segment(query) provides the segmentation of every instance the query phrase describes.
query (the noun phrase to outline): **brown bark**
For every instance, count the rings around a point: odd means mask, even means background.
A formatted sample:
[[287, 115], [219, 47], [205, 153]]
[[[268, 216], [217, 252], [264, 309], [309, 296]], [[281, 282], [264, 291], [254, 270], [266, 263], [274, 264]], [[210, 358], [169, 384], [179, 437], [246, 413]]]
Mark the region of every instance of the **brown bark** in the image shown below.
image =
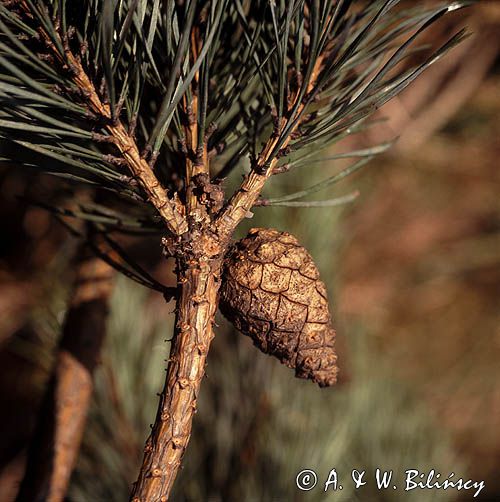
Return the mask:
[[[188, 228], [183, 204], [176, 198], [170, 199], [145, 158], [140, 154], [138, 146], [134, 138], [119, 119], [113, 121], [110, 106], [101, 100], [92, 81], [85, 71], [81, 63], [68, 48], [63, 56], [56, 51], [52, 52], [54, 56], [64, 68], [72, 70], [74, 83], [82, 92], [82, 96], [85, 96], [85, 104], [89, 111], [106, 120], [106, 128], [109, 134], [109, 140], [117, 147], [126, 163], [131, 174], [143, 187], [151, 203], [161, 215], [166, 226], [173, 235], [181, 235], [187, 232]], [[52, 46], [51, 38], [43, 27], [39, 27], [38, 33], [46, 41], [48, 46]], [[32, 9], [23, 1], [21, 6], [30, 17]]]
[[160, 403], [152, 432], [146, 443], [143, 464], [132, 494], [132, 501], [161, 501], [168, 500], [173, 484], [190, 437], [193, 416], [196, 411], [198, 393], [204, 373], [209, 346], [214, 336], [212, 326], [217, 304], [221, 263], [220, 258], [210, 259], [200, 258], [178, 263], [179, 285], [175, 333], [170, 355], [165, 386], [160, 399]]
[[[165, 385], [160, 398], [160, 402], [152, 432], [146, 443], [143, 461], [138, 479], [134, 485], [131, 496], [131, 502], [142, 502], [167, 501], [179, 469], [181, 460], [190, 438], [193, 416], [196, 410], [196, 402], [203, 375], [210, 344], [213, 337], [213, 319], [218, 306], [218, 294], [223, 260], [230, 240], [238, 224], [246, 217], [258, 198], [267, 180], [272, 176], [278, 158], [268, 159], [279, 137], [273, 135], [264, 146], [253, 169], [244, 179], [241, 185], [213, 221], [198, 198], [192, 197], [188, 189], [187, 206], [187, 219], [195, 224], [189, 233], [188, 245], [178, 248], [178, 272], [179, 290], [177, 298], [177, 319]], [[195, 165], [189, 161], [186, 166], [186, 179], [192, 179], [196, 174], [209, 173], [209, 164]], [[323, 62], [320, 56], [313, 70], [308, 92], [312, 89]], [[296, 123], [282, 146], [286, 147], [290, 139], [290, 135], [300, 123]], [[186, 247], [195, 250], [192, 260]], [[195, 135], [191, 129], [186, 136], [194, 139]], [[288, 119], [283, 119], [281, 129], [286, 127]], [[194, 228], [201, 227], [201, 231]]]
[[113, 270], [98, 258], [88, 256], [83, 249], [80, 253], [74, 293], [64, 326], [62, 337], [56, 358], [54, 372], [50, 380], [44, 397], [28, 454], [26, 471], [17, 497], [17, 501], [41, 501], [58, 502], [64, 499], [72, 471], [77, 459], [93, 388], [92, 379], [93, 371], [98, 361], [104, 337]]
[[[168, 229], [174, 234], [184, 234], [188, 229], [183, 207], [178, 199], [170, 199], [145, 158], [141, 157], [138, 146], [121, 121], [117, 121], [106, 125], [111, 138], [125, 160], [132, 175], [137, 179], [148, 195], [150, 201], [162, 217]], [[110, 120], [111, 116], [109, 105], [102, 103], [92, 83], [80, 64], [71, 53], [67, 53], [70, 63], [77, 73], [74, 79], [79, 88], [84, 90], [87, 96], [87, 104], [91, 110], [97, 114]]]

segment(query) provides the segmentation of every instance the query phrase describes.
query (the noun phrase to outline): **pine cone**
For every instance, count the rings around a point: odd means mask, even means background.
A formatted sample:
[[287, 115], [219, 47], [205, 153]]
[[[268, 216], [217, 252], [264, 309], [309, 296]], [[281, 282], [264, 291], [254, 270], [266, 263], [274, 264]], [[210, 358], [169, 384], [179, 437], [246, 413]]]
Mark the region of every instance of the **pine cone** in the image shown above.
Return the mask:
[[335, 384], [338, 369], [336, 365], [337, 358], [334, 347], [335, 332], [331, 324], [325, 285], [319, 278], [319, 272], [310, 255], [292, 235], [272, 229], [255, 228], [250, 231], [247, 237], [237, 242], [227, 259], [221, 287], [220, 308], [224, 315], [243, 333], [251, 337], [255, 345], [265, 353], [276, 356], [284, 365], [295, 369], [297, 377], [311, 379], [322, 387]]

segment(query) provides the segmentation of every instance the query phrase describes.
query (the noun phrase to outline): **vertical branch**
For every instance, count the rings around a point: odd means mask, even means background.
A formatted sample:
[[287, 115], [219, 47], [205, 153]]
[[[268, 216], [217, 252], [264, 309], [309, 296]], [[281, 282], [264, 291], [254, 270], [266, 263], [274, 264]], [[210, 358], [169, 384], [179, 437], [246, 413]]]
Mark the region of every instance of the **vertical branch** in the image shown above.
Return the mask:
[[[167, 374], [152, 432], [145, 445], [143, 463], [131, 495], [132, 502], [164, 501], [168, 500], [190, 438], [193, 417], [197, 407], [197, 399], [203, 376], [210, 344], [214, 336], [213, 323], [218, 303], [218, 294], [222, 264], [223, 249], [214, 235], [191, 229], [189, 244], [178, 250], [177, 267], [178, 288], [175, 330], [167, 370]], [[205, 140], [200, 146], [198, 130], [198, 110], [199, 102], [197, 91], [198, 73], [191, 84], [191, 103], [186, 94], [182, 102], [185, 118], [184, 130], [186, 142], [185, 173], [187, 215], [190, 223], [203, 223], [208, 226], [210, 219], [207, 209], [201, 202], [196, 192], [196, 176], [206, 174], [203, 183], [209, 183], [209, 166]], [[191, 37], [191, 49], [193, 61], [198, 58], [201, 45], [199, 30], [194, 30]]]
[[[186, 206], [188, 215], [196, 220], [204, 220], [206, 217], [196, 195], [193, 191], [192, 181], [196, 176], [204, 173], [209, 175], [209, 167], [205, 141], [202, 138], [202, 144], [199, 144], [199, 126], [198, 122], [199, 104], [199, 70], [194, 76], [190, 88], [190, 93], [185, 94], [182, 101], [185, 122], [184, 129], [187, 150], [185, 160]], [[192, 61], [197, 61], [201, 48], [200, 32], [199, 27], [193, 29], [191, 36], [191, 55]], [[191, 96], [191, 102], [188, 101], [188, 96]]]
[[[271, 154], [280, 139], [279, 135], [289, 123], [285, 117], [279, 125], [279, 130], [265, 144], [252, 171], [218, 217], [211, 223], [205, 218], [206, 227], [201, 231], [191, 231], [189, 245], [180, 250], [177, 265], [179, 287], [176, 310], [177, 314], [175, 330], [167, 372], [167, 376], [152, 432], [146, 443], [143, 461], [138, 479], [134, 486], [131, 497], [132, 502], [166, 501], [169, 497], [191, 434], [192, 423], [210, 344], [213, 337], [213, 320], [218, 304], [218, 294], [222, 269], [222, 260], [233, 232], [256, 201], [266, 181], [272, 174], [277, 161]], [[191, 217], [201, 216], [198, 210], [204, 208], [193, 193], [188, 213]], [[314, 85], [322, 63], [321, 57], [316, 64], [308, 90]], [[186, 177], [192, 176], [195, 168], [189, 160], [186, 164]], [[290, 135], [300, 123], [298, 119], [284, 140], [285, 147], [290, 140]], [[196, 134], [188, 128], [186, 136], [195, 142]], [[297, 107], [300, 114], [303, 110], [304, 105], [300, 102]], [[208, 174], [208, 164], [199, 167]], [[300, 98], [296, 94], [293, 103]]]
[[112, 290], [113, 269], [99, 259], [92, 256], [82, 247], [77, 258], [77, 269], [74, 292], [65, 322], [53, 372], [44, 397], [28, 454], [27, 468], [17, 497], [17, 501], [42, 500], [57, 502], [64, 500], [72, 471], [76, 462], [84, 430], [93, 387], [92, 378], [93, 372], [99, 361], [101, 348], [105, 337], [109, 298]]
[[198, 395], [205, 369], [206, 359], [214, 333], [212, 327], [217, 305], [218, 286], [222, 262], [220, 260], [192, 259], [188, 264], [178, 261], [180, 287], [177, 303], [175, 333], [170, 355], [165, 386], [162, 392], [154, 426], [145, 446], [143, 464], [131, 496], [132, 502], [166, 501], [169, 497], [191, 434], [193, 416], [196, 411]]

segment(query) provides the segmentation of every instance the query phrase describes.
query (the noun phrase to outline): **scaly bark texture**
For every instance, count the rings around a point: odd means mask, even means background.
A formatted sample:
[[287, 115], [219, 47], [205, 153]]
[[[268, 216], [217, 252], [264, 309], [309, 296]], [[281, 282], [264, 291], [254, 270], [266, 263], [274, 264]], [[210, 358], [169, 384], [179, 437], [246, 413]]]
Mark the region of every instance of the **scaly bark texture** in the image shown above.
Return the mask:
[[319, 279], [319, 272], [309, 253], [291, 234], [271, 229], [251, 229], [246, 238], [238, 242], [227, 261], [222, 282], [220, 307], [225, 316], [243, 333], [250, 336], [257, 347], [267, 354], [274, 355], [285, 365], [295, 369], [297, 377], [311, 379], [322, 387], [335, 384], [337, 375], [336, 355], [334, 345], [336, 335], [331, 323], [325, 284]]
[[209, 346], [214, 336], [212, 325], [216, 309], [221, 267], [220, 259], [193, 258], [187, 262], [178, 261], [179, 291], [175, 331], [169, 361], [165, 386], [161, 395], [160, 404], [152, 432], [146, 443], [144, 460], [139, 477], [133, 488], [132, 500], [147, 502], [168, 500], [173, 484], [190, 437], [193, 416], [196, 411], [198, 393], [204, 373]]
[[[162, 217], [166, 225], [173, 234], [182, 234], [188, 231], [186, 220], [184, 216], [184, 209], [178, 200], [170, 199], [148, 163], [140, 154], [137, 144], [131, 135], [119, 120], [114, 123], [108, 123], [107, 128], [115, 145], [123, 156], [132, 175], [137, 179], [148, 195], [150, 201]], [[74, 80], [76, 85], [85, 92], [87, 105], [89, 109], [98, 115], [110, 120], [111, 116], [109, 105], [102, 102], [97, 93], [91, 81], [80, 63], [69, 51], [67, 56], [75, 73]]]
[[[204, 371], [206, 359], [213, 333], [213, 319], [218, 306], [218, 294], [224, 254], [228, 249], [230, 240], [239, 223], [246, 217], [258, 198], [267, 180], [272, 177], [278, 158], [268, 159], [278, 139], [278, 135], [273, 135], [264, 146], [251, 172], [245, 176], [241, 185], [221, 210], [203, 201], [211, 200], [220, 188], [209, 182], [209, 164], [195, 165], [190, 162], [186, 164], [187, 177], [191, 182], [188, 188], [187, 207], [187, 219], [195, 223], [183, 245], [182, 238], [170, 239], [170, 254], [179, 256], [178, 263], [179, 292], [177, 298], [177, 322], [172, 345], [166, 380], [152, 432], [146, 443], [144, 457], [138, 479], [133, 488], [131, 498], [132, 502], [148, 502], [168, 500], [184, 452], [189, 441], [196, 401]], [[322, 64], [321, 56], [315, 65], [308, 90], [311, 90]], [[196, 189], [198, 196], [192, 197], [193, 181], [204, 174], [207, 178]], [[190, 258], [187, 246], [195, 250], [194, 259]], [[284, 128], [287, 123], [285, 118], [279, 127]], [[186, 136], [195, 137], [191, 129]], [[283, 144], [285, 148], [290, 139], [290, 135]], [[290, 134], [299, 126], [298, 121]]]
[[79, 260], [74, 293], [66, 319], [60, 344], [56, 358], [54, 372], [50, 380], [40, 409], [38, 421], [29, 450], [26, 471], [16, 500], [29, 502], [38, 501], [59, 502], [64, 500], [72, 471], [76, 462], [84, 430], [93, 387], [92, 376], [100, 355], [101, 348], [105, 335], [109, 299], [112, 287], [112, 279], [115, 273], [113, 269], [99, 259], [89, 255], [82, 249]]

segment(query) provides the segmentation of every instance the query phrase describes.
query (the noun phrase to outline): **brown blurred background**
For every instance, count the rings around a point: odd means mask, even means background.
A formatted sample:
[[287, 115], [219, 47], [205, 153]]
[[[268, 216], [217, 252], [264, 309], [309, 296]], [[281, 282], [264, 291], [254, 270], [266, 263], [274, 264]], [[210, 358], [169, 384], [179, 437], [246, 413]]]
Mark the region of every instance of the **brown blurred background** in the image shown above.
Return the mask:
[[[338, 388], [323, 392], [293, 378], [292, 373], [252, 348], [250, 341], [231, 330], [223, 318], [211, 354], [193, 438], [174, 500], [323, 500], [326, 496], [320, 489], [304, 495], [293, 486], [297, 471], [308, 466], [325, 475], [334, 465], [345, 472], [362, 466], [400, 469], [432, 467], [485, 481], [487, 487], [476, 500], [500, 500], [500, 200], [499, 194], [500, 123], [500, 4], [486, 1], [469, 11], [452, 17], [428, 36], [442, 40], [465, 23], [475, 34], [381, 111], [388, 121], [338, 148], [364, 147], [399, 135], [395, 148], [338, 188], [340, 194], [357, 187], [362, 195], [348, 209], [258, 209], [252, 225], [268, 224], [295, 233], [316, 259], [332, 294], [332, 306], [337, 323], [343, 378]], [[0, 174], [0, 410], [0, 502], [12, 500], [24, 468], [26, 450], [66, 310], [76, 241], [43, 210], [31, 206], [23, 200], [49, 192], [55, 201], [67, 196], [64, 188], [57, 181], [11, 169], [1, 169]], [[125, 500], [136, 471], [144, 438], [154, 414], [172, 319], [160, 296], [119, 277], [113, 294], [106, 346], [96, 378], [96, 392], [82, 453], [68, 496], [70, 501]], [[170, 264], [163, 265], [157, 239], [129, 245], [163, 282], [171, 281]], [[357, 493], [346, 491], [327, 500], [403, 500], [400, 493], [369, 491]], [[408, 494], [408, 500], [471, 500], [471, 492], [435, 492]], [[271, 190], [282, 191], [300, 181], [300, 175]]]

